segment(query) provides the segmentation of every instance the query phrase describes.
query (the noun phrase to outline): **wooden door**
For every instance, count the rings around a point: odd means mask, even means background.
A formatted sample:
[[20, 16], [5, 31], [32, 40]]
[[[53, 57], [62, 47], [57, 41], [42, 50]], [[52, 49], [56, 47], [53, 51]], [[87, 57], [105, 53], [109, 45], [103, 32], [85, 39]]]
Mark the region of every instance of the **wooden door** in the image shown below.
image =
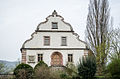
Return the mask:
[[57, 52], [58, 53], [53, 53], [51, 57], [51, 65], [54, 66], [61, 66], [62, 64], [62, 55], [61, 54]]

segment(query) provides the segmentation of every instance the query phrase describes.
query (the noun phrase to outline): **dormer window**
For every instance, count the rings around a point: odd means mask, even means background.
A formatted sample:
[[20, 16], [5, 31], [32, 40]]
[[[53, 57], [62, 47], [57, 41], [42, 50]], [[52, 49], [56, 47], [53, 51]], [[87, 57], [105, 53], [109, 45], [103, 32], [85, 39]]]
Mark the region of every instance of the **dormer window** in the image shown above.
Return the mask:
[[58, 29], [58, 23], [56, 22], [52, 22], [52, 29]]

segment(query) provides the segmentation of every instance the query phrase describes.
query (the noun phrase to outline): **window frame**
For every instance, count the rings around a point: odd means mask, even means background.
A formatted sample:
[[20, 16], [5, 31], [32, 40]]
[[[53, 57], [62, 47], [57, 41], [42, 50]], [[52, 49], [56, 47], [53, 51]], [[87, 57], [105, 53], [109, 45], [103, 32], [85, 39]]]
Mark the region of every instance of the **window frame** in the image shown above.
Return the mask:
[[38, 63], [39, 61], [43, 61], [43, 54], [37, 54], [37, 59]]
[[68, 62], [73, 62], [73, 54], [68, 54]]
[[[58, 22], [52, 22], [52, 29], [58, 29]], [[54, 27], [54, 23], [56, 26], [57, 27]]]
[[[50, 36], [44, 36], [44, 46], [50, 46]], [[47, 45], [46, 40], [48, 40], [48, 44]], [[49, 39], [46, 39], [47, 38]]]
[[[62, 36], [61, 39], [61, 46], [67, 46], [67, 37], [66, 36]], [[63, 39], [64, 38], [66, 39]], [[64, 41], [65, 41], [65, 42], [64, 43]]]

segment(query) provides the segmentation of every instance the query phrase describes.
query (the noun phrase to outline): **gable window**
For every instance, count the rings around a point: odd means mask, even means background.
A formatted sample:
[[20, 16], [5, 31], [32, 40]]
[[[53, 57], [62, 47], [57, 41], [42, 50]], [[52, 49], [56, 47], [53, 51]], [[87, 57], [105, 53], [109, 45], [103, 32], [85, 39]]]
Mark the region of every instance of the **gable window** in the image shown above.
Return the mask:
[[73, 62], [73, 54], [68, 54], [68, 62]]
[[38, 62], [41, 61], [43, 61], [43, 54], [38, 54]]
[[58, 29], [58, 23], [56, 22], [52, 22], [52, 29]]
[[49, 46], [50, 44], [50, 37], [48, 36], [44, 36], [44, 44], [45, 46]]
[[67, 37], [61, 37], [61, 45], [63, 46], [67, 46]]

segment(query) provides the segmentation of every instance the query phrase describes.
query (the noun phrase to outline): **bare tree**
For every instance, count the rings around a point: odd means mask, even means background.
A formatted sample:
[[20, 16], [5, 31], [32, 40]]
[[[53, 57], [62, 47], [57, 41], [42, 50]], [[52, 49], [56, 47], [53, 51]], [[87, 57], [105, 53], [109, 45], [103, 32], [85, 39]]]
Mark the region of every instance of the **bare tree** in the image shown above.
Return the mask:
[[120, 28], [115, 28], [117, 29], [113, 29], [110, 34], [110, 40], [111, 38], [110, 43], [111, 41], [110, 50], [111, 50], [109, 56], [111, 60], [115, 59], [115, 58], [119, 59], [120, 57]]
[[108, 0], [90, 0], [89, 6], [88, 10], [89, 10], [87, 19], [86, 32], [85, 31], [86, 35], [86, 41], [88, 45], [88, 46], [93, 52], [96, 57], [97, 67], [97, 73], [98, 75], [102, 75], [105, 67], [106, 61], [107, 63], [107, 58], [109, 51], [110, 44], [109, 33], [108, 34], [109, 30], [109, 10], [110, 12]]

